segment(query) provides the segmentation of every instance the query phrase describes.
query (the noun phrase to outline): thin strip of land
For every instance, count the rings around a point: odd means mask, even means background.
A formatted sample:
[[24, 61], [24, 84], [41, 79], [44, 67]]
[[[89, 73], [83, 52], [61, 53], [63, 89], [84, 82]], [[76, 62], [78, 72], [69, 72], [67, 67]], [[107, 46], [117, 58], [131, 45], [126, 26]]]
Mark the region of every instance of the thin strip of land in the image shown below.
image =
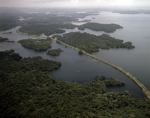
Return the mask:
[[134, 76], [130, 73], [126, 71], [120, 67], [109, 62], [100, 58], [95, 56], [92, 54], [90, 54], [86, 52], [83, 50], [81, 50], [77, 48], [67, 44], [59, 40], [56, 39], [58, 38], [51, 38], [54, 40], [60, 43], [73, 49], [79, 51], [81, 51], [85, 54], [93, 58], [106, 64], [111, 66], [120, 71], [130, 78], [142, 89], [144, 93], [147, 97], [148, 98], [150, 99], [150, 93], [148, 89]]

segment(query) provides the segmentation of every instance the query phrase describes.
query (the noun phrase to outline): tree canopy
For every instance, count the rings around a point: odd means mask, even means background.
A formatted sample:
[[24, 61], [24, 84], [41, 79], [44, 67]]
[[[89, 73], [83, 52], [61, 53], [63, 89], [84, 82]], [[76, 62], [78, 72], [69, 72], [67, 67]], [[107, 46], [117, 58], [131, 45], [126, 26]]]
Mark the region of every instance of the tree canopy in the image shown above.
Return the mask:
[[13, 51], [15, 50], [9, 50], [0, 52], [0, 102], [0, 117], [2, 118], [9, 117], [34, 118], [32, 117], [43, 118], [92, 118], [90, 117], [97, 118], [128, 118], [132, 117], [139, 118], [150, 118], [150, 100], [146, 98], [139, 98], [141, 99], [133, 98], [127, 91], [121, 92], [106, 92], [105, 80], [107, 80], [105, 76], [96, 76], [93, 81], [82, 84], [80, 84], [73, 82], [60, 81], [56, 79], [50, 74], [48, 72], [59, 68], [61, 64], [60, 62], [42, 59], [41, 57], [33, 57], [23, 58], [18, 54]]
[[103, 31], [108, 33], [112, 33], [113, 32], [117, 30], [115, 29], [119, 29], [123, 28], [123, 27], [117, 24], [102, 24], [90, 22], [79, 26], [78, 29], [83, 30], [86, 28], [96, 31]]
[[6, 38], [0, 37], [0, 42], [4, 42], [8, 41], [8, 38]]
[[124, 44], [123, 40], [113, 38], [106, 34], [103, 34], [99, 36], [94, 35], [86, 33], [75, 32], [71, 32], [71, 33], [64, 34], [63, 37], [59, 36], [54, 36], [55, 39], [55, 37], [59, 40], [65, 43], [78, 48], [81, 50], [83, 50], [89, 53], [98, 52], [100, 47], [102, 49], [119, 48], [127, 48], [129, 49], [134, 48], [136, 47], [132, 45], [132, 42], [125, 42]]
[[49, 51], [45, 54], [55, 56], [59, 56], [60, 53], [64, 51], [59, 48], [58, 49], [54, 49], [48, 50]]
[[52, 39], [50, 38], [46, 38], [48, 39], [25, 39], [17, 41], [23, 46], [23, 47], [35, 50], [36, 51], [45, 51], [50, 48], [51, 48]]

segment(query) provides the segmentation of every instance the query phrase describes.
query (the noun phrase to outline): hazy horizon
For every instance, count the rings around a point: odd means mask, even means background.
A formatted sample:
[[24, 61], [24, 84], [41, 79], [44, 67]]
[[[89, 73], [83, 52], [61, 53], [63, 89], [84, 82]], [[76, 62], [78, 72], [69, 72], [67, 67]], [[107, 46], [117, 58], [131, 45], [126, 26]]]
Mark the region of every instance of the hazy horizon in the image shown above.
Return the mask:
[[150, 0], [119, 0], [92, 0], [94, 1], [88, 0], [0, 0], [0, 7], [37, 7], [54, 8], [60, 8], [58, 7], [65, 8], [84, 8], [102, 7], [107, 7], [120, 8], [124, 7], [123, 8], [135, 9], [140, 8], [150, 8]]

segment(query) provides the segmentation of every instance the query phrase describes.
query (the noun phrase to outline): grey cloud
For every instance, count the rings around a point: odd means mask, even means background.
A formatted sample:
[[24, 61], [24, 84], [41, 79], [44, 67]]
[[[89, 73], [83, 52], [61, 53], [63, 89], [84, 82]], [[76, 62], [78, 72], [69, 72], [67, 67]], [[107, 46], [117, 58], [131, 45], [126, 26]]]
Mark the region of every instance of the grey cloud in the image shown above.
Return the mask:
[[[103, 5], [101, 4], [108, 6], [112, 4], [116, 5], [114, 3], [119, 1], [120, 2], [122, 1], [118, 0], [4, 0], [0, 0], [0, 6], [37, 6], [35, 5], [40, 6], [41, 3], [44, 7], [44, 4], [48, 6], [48, 5], [51, 6], [57, 6], [61, 4], [61, 2], [64, 6], [68, 6], [73, 5], [75, 4], [68, 4], [69, 2], [74, 1], [78, 1], [78, 6], [89, 6], [94, 5], [92, 6], [96, 5], [94, 6]], [[138, 5], [142, 6], [140, 5], [150, 6], [150, 0], [131, 0], [132, 1], [136, 4], [134, 5]], [[126, 0], [127, 2], [130, 1], [130, 0]], [[98, 3], [97, 1], [98, 1], [100, 2]], [[58, 3], [55, 3], [56, 2]]]

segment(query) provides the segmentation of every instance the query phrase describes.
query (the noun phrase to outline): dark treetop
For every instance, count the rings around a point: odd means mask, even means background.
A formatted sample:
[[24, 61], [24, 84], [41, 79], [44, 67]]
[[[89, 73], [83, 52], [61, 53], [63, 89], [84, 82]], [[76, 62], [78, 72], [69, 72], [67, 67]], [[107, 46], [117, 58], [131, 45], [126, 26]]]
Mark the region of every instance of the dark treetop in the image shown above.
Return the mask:
[[32, 49], [36, 51], [45, 51], [50, 48], [51, 48], [51, 46], [52, 40], [49, 38], [45, 39], [24, 39], [17, 42], [21, 43], [22, 46], [26, 48]]
[[59, 48], [58, 49], [54, 49], [48, 50], [47, 55], [58, 56], [59, 56], [60, 53], [64, 51]]
[[103, 24], [95, 23], [89, 22], [91, 23], [87, 23], [79, 26], [78, 29], [83, 30], [86, 28], [96, 31], [103, 31], [108, 33], [112, 33], [113, 32], [117, 30], [115, 29], [119, 29], [124, 28], [122, 26], [115, 24]]
[[145, 98], [141, 99], [132, 98], [127, 91], [123, 92], [106, 92], [105, 78], [104, 76], [98, 76], [91, 82], [80, 84], [73, 82], [58, 81], [51, 75], [47, 72], [59, 68], [61, 64], [60, 62], [42, 59], [41, 57], [36, 57], [22, 58], [16, 53], [12, 50], [8, 50], [6, 51], [0, 52], [0, 100], [0, 117], [5, 118], [9, 117], [10, 118], [14, 117], [15, 118], [54, 118], [78, 118], [76, 117], [85, 118], [130, 118], [134, 116], [136, 118], [150, 118], [150, 100]]
[[6, 38], [0, 37], [0, 42], [4, 42], [8, 41], [8, 38]]

